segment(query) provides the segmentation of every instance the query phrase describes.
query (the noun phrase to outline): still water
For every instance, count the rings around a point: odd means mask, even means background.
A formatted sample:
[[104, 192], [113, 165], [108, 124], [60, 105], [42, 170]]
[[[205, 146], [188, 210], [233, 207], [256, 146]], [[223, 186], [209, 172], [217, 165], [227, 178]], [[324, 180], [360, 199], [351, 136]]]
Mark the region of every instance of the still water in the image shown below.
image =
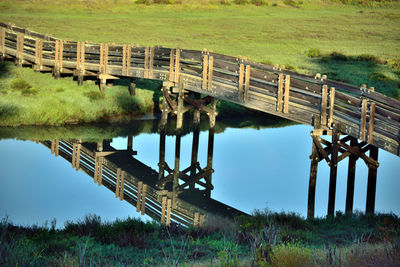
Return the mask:
[[[311, 127], [302, 125], [294, 125], [280, 128], [227, 128], [223, 131], [215, 134], [212, 183], [214, 188], [211, 192], [211, 198], [249, 214], [255, 209], [268, 209], [274, 211], [295, 212], [305, 217], [307, 213], [307, 198], [311, 147], [312, 143], [310, 135]], [[3, 138], [0, 142], [0, 217], [7, 217], [16, 224], [28, 225], [35, 224], [41, 225], [46, 221], [56, 218], [58, 227], [62, 227], [65, 221], [80, 219], [89, 213], [101, 216], [102, 220], [111, 221], [117, 218], [135, 217], [150, 218], [137, 212], [135, 207], [125, 201], [115, 198], [115, 194], [105, 187], [95, 184], [92, 178], [82, 171], [77, 171], [71, 167], [71, 162], [51, 154], [49, 148], [40, 143]], [[375, 211], [380, 212], [391, 212], [400, 215], [400, 195], [397, 191], [400, 187], [400, 158], [380, 149]], [[137, 151], [136, 159], [158, 172], [160, 137], [159, 132], [136, 133], [133, 139], [133, 150]], [[316, 216], [325, 216], [327, 211], [329, 170], [327, 164], [321, 160], [319, 165], [317, 183], [315, 212]], [[368, 169], [363, 161], [357, 160], [354, 209], [365, 211]], [[348, 160], [339, 163], [336, 197], [336, 210], [344, 210], [345, 204]], [[193, 133], [182, 135], [181, 143], [180, 170], [190, 167], [192, 148]], [[166, 135], [165, 157], [168, 165], [174, 167], [176, 135]], [[208, 131], [201, 131], [198, 157], [201, 167], [205, 167], [207, 161]], [[126, 149], [128, 137], [120, 136], [112, 139], [111, 146], [117, 149]]]

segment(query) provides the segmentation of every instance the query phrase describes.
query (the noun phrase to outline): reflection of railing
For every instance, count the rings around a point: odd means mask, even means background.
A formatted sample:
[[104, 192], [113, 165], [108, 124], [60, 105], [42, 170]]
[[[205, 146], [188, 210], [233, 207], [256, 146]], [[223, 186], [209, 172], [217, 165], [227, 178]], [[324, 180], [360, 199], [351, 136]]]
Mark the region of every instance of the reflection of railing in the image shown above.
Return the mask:
[[250, 61], [244, 58], [237, 58], [206, 51], [199, 51], [158, 47], [137, 47], [133, 45], [98, 44], [83, 42], [65, 41], [0, 22], [0, 51], [3, 58], [15, 58], [18, 65], [32, 64], [37, 71], [52, 71], [57, 78], [61, 73], [72, 74], [78, 77], [78, 82], [82, 83], [84, 76], [97, 76], [100, 80], [100, 86], [103, 91], [107, 79], [115, 79], [119, 77], [145, 78], [168, 81], [175, 85], [181, 79], [184, 89], [212, 96], [251, 108], [256, 109], [305, 124], [313, 125], [316, 117], [320, 119], [321, 129], [328, 129], [335, 123], [341, 123], [341, 132], [360, 139], [395, 154], [400, 155], [399, 143], [400, 129], [400, 102], [376, 92], [372, 87], [368, 89], [365, 85], [359, 87], [327, 79], [326, 75], [308, 76], [285, 70], [283, 66], [270, 66]]
[[148, 215], [152, 218], [165, 224], [169, 225], [171, 221], [186, 225], [200, 225], [205, 221], [205, 216], [210, 213], [206, 209], [207, 204], [213, 206], [213, 210], [218, 209], [225, 212], [224, 217], [228, 214], [237, 215], [242, 213], [217, 201], [208, 198], [199, 200], [206, 202], [205, 206], [203, 202], [201, 207], [195, 204], [191, 204], [191, 199], [185, 200], [175, 197], [172, 192], [165, 190], [158, 190], [155, 185], [158, 179], [158, 173], [132, 157], [135, 152], [128, 150], [116, 150], [105, 143], [103, 152], [103, 145], [99, 148], [96, 144], [56, 140], [41, 142], [46, 146], [51, 149], [51, 152], [57, 156], [59, 155], [71, 162], [73, 168], [80, 169], [93, 178], [95, 183], [99, 185], [103, 185], [115, 193], [117, 198], [121, 200], [125, 200], [137, 208], [137, 211]]

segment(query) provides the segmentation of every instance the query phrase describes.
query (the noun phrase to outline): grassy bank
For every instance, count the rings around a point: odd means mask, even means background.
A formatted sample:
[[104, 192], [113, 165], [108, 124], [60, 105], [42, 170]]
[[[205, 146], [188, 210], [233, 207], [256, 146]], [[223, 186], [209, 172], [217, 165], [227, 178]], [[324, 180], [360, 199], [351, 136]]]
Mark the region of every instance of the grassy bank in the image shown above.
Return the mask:
[[232, 221], [216, 218], [208, 220], [202, 228], [183, 229], [176, 225], [165, 227], [155, 222], [143, 222], [137, 219], [118, 220], [114, 222], [102, 222], [99, 217], [91, 215], [79, 221], [65, 223], [64, 229], [54, 229], [55, 222], [41, 226], [16, 226], [4, 219], [0, 224], [0, 264], [7, 266], [25, 265], [36, 266], [42, 265], [53, 266], [102, 266], [106, 265], [121, 266], [298, 266], [371, 266], [395, 266], [400, 260], [400, 218], [391, 214], [371, 215], [358, 214], [351, 216], [337, 214], [335, 218], [306, 220], [294, 214], [263, 212], [256, 212], [253, 217], [242, 217]]
[[[335, 1], [321, 0], [299, 1], [246, 1], [242, 0], [162, 1], [95, 0], [77, 1], [23, 0], [19, 1], [3, 0], [0, 4], [0, 20], [66, 39], [99, 42], [134, 43], [148, 46], [157, 45], [201, 50], [207, 48], [226, 55], [245, 56], [258, 62], [284, 64], [288, 68], [307, 74], [324, 73], [330, 78], [358, 85], [366, 84], [389, 96], [399, 98], [400, 72], [400, 52], [398, 26], [400, 22], [398, 1]], [[79, 87], [69, 78], [54, 81], [49, 74], [39, 74], [27, 69], [19, 70], [9, 64], [1, 65], [0, 102], [0, 125], [59, 124], [106, 120], [124, 114], [141, 114], [159, 109], [156, 102], [158, 98], [157, 83], [140, 82], [137, 97], [129, 97], [126, 81], [117, 81], [113, 88], [108, 88], [104, 98], [99, 95], [97, 86], [92, 83]], [[32, 87], [18, 90], [12, 88], [11, 83], [16, 79], [25, 80]]]

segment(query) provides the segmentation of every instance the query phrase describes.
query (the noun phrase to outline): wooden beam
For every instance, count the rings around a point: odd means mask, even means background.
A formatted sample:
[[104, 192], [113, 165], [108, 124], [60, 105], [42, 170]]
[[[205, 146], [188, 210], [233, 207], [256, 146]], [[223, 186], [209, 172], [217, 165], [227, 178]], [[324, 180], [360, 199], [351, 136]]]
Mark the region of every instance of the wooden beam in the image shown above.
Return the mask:
[[321, 107], [321, 124], [324, 126], [328, 125], [327, 124], [327, 109], [328, 91], [328, 87], [327, 85], [323, 85], [322, 90]]
[[136, 211], [139, 212], [141, 207], [141, 196], [143, 184], [143, 182], [141, 181], [138, 182], [137, 191], [137, 200], [136, 209], [137, 207]]
[[337, 162], [339, 147], [338, 141], [340, 140], [340, 135], [341, 127], [340, 123], [338, 123], [334, 125], [332, 135], [331, 161], [330, 168], [329, 194], [328, 201], [328, 216], [334, 216], [335, 206], [336, 187], [337, 177], [337, 168], [338, 160]]
[[[350, 154], [349, 159], [348, 168], [347, 185], [345, 210], [346, 214], [352, 214], [353, 210], [354, 196], [355, 174], [356, 170], [356, 162], [358, 158], [355, 154]], [[358, 147], [358, 144], [357, 139], [352, 137], [350, 140], [350, 146], [353, 147]]]
[[175, 62], [175, 67], [174, 71], [175, 73], [175, 77], [174, 81], [177, 83], [179, 82], [180, 70], [180, 49], [176, 49]]
[[124, 198], [124, 188], [126, 175], [126, 171], [122, 171], [121, 174], [120, 187], [120, 191], [119, 196], [121, 202]]
[[286, 75], [285, 78], [285, 83], [284, 100], [284, 113], [288, 113], [289, 111], [289, 103], [290, 87], [290, 75]]
[[167, 214], [166, 225], [169, 226], [170, 226], [171, 213], [172, 205], [172, 201], [173, 200], [169, 199], [167, 201]]
[[[377, 167], [369, 165], [368, 168], [368, 179], [367, 190], [366, 209], [366, 213], [370, 213], [373, 214], [375, 209], [376, 188], [377, 178]], [[378, 160], [378, 148], [374, 146], [372, 146], [370, 150], [370, 158], [371, 158], [376, 161]]]
[[277, 110], [278, 112], [282, 112], [283, 106], [282, 100], [283, 96], [283, 89], [284, 77], [282, 73], [280, 73], [278, 79], [277, 99]]
[[366, 126], [367, 110], [367, 106], [368, 104], [367, 99], [362, 99], [361, 113], [360, 128], [360, 138], [362, 141], [366, 141]]
[[250, 75], [251, 69], [250, 65], [246, 65], [245, 80], [245, 86], [244, 99], [247, 103], [248, 99], [248, 94], [250, 83]]
[[374, 139], [373, 135], [374, 131], [375, 119], [375, 103], [371, 103], [370, 106], [369, 127], [368, 125], [368, 142], [369, 144], [373, 144]]
[[175, 60], [175, 49], [171, 49], [170, 52], [170, 60], [169, 77], [169, 81], [172, 82], [175, 80], [174, 70]]
[[123, 54], [122, 63], [122, 75], [125, 76], [127, 75], [127, 65], [126, 67], [127, 61], [127, 46], [125, 43], [123, 46], [123, 51], [122, 56]]
[[209, 62], [208, 71], [208, 91], [213, 92], [213, 56], [209, 56], [209, 60], [208, 64]]
[[121, 172], [121, 168], [117, 168], [116, 177], [116, 182], [115, 197], [118, 198], [119, 198], [120, 192], [120, 182]]
[[149, 65], [149, 47], [145, 47], [145, 51], [144, 64], [144, 78], [149, 78], [149, 71], [148, 73]]
[[153, 77], [153, 72], [154, 56], [154, 47], [151, 47], [149, 51], [149, 57], [148, 70], [149, 74], [148, 72], [148, 78], [152, 79]]
[[167, 197], [165, 196], [162, 197], [161, 210], [161, 224], [165, 224], [165, 213], [167, 202]]
[[238, 89], [239, 101], [242, 101], [243, 99], [243, 91], [244, 75], [244, 64], [240, 64], [239, 67], [239, 72]]
[[146, 196], [147, 188], [147, 184], [144, 184], [142, 190], [142, 201], [141, 205], [142, 203], [141, 210], [141, 215], [144, 215], [145, 214], [145, 210]]
[[329, 114], [328, 123], [328, 127], [331, 127], [334, 120], [334, 114], [335, 96], [335, 88], [333, 87], [330, 88], [329, 101]]
[[208, 84], [207, 80], [208, 70], [208, 55], [206, 54], [203, 55], [202, 68], [202, 88], [203, 90], [207, 90], [207, 86]]

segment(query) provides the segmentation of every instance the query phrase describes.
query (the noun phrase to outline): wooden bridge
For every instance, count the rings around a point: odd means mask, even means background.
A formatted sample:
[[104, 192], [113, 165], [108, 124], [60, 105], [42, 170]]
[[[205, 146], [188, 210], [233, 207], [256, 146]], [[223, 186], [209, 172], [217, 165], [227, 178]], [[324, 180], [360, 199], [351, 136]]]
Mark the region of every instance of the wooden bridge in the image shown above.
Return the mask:
[[[351, 212], [354, 192], [355, 166], [357, 159], [362, 158], [369, 168], [366, 212], [374, 212], [378, 149], [378, 147], [398, 156], [400, 155], [400, 102], [377, 92], [372, 88], [365, 85], [355, 86], [332, 80], [325, 75], [308, 76], [285, 70], [284, 66], [271, 66], [240, 58], [223, 55], [209, 51], [200, 51], [159, 47], [139, 47], [134, 45], [98, 44], [86, 42], [65, 41], [8, 24], [0, 23], [0, 57], [14, 59], [17, 66], [30, 65], [37, 71], [52, 71], [56, 79], [62, 74], [76, 76], [80, 85], [86, 76], [93, 76], [99, 79], [100, 90], [104, 91], [108, 79], [131, 78], [130, 92], [134, 94], [136, 77], [163, 81], [163, 124], [165, 126], [169, 112], [177, 115], [177, 130], [181, 129], [183, 113], [192, 108], [196, 111], [194, 121], [200, 120], [200, 111], [206, 112], [210, 118], [210, 131], [213, 131], [216, 113], [215, 108], [215, 99], [221, 99], [301, 123], [314, 126], [312, 133], [313, 143], [310, 174], [308, 216], [312, 217], [314, 213], [315, 189], [318, 163], [324, 159], [330, 166], [330, 181], [328, 214], [334, 214], [337, 169], [338, 163], [349, 156], [348, 187], [346, 205], [346, 211]], [[177, 177], [170, 176], [165, 182], [172, 182], [177, 187]], [[333, 136], [330, 142], [320, 136], [324, 135]], [[175, 169], [179, 167], [179, 163], [175, 163]]]

